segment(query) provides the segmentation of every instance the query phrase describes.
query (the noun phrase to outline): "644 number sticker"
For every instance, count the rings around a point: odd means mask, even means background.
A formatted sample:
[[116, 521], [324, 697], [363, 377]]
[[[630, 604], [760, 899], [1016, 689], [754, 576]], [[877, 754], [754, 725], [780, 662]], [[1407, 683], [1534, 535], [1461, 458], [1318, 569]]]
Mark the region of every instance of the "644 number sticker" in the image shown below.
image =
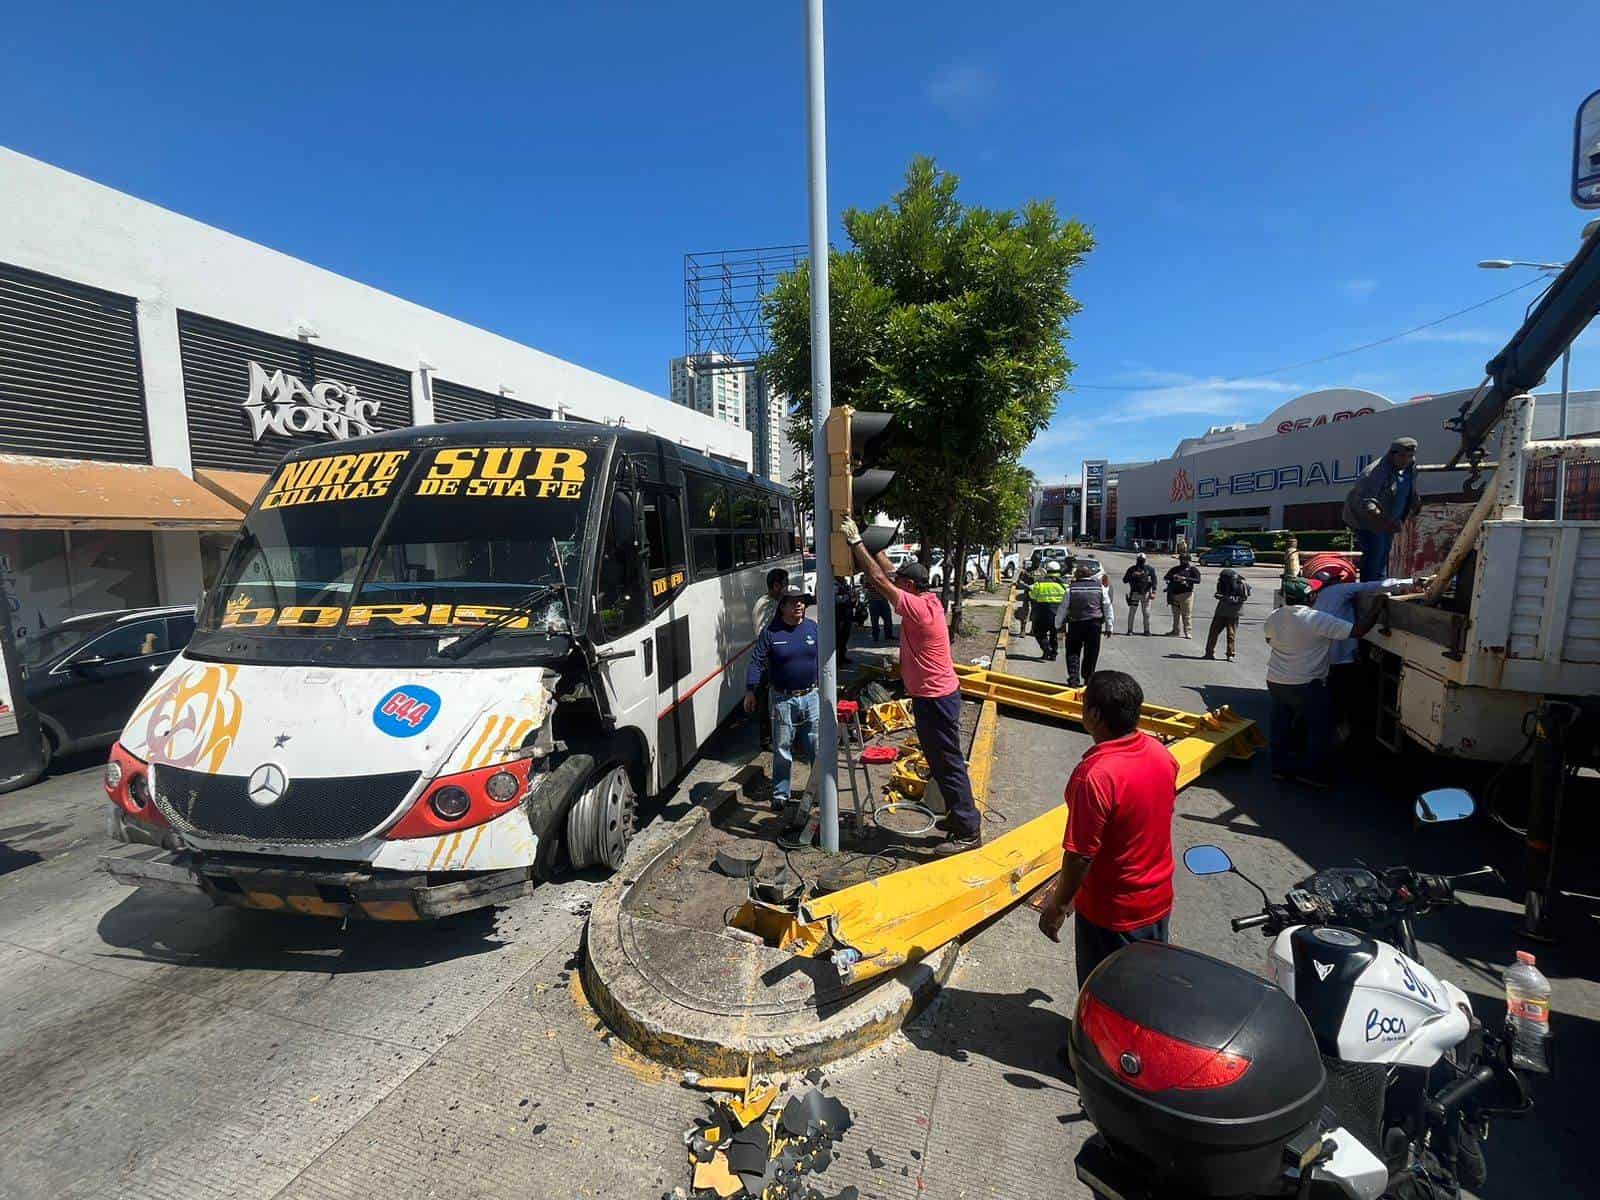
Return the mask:
[[374, 725], [382, 732], [392, 737], [404, 738], [414, 736], [424, 731], [437, 716], [441, 701], [437, 692], [421, 685], [410, 684], [395, 687], [383, 696], [374, 707], [372, 718]]

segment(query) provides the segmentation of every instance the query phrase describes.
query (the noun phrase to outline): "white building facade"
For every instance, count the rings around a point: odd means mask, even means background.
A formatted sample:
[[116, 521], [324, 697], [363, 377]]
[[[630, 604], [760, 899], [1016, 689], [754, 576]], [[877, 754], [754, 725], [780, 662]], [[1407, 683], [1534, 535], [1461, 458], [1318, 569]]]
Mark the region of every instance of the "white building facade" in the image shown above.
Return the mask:
[[0, 588], [20, 638], [69, 615], [112, 608], [194, 601], [230, 543], [239, 519], [282, 454], [299, 445], [416, 424], [496, 417], [554, 418], [616, 424], [652, 432], [736, 464], [751, 465], [751, 439], [740, 421], [732, 423], [676, 408], [665, 399], [11, 151], [0, 151], [0, 480]]
[[[1421, 397], [1398, 405], [1375, 393], [1336, 387], [1296, 397], [1255, 424], [1212, 429], [1201, 437], [1183, 439], [1172, 457], [1152, 463], [1112, 468], [1116, 481], [1113, 518], [1107, 535], [1125, 547], [1135, 540], [1171, 541], [1179, 532], [1195, 542], [1212, 529], [1328, 530], [1342, 528], [1342, 504], [1357, 475], [1399, 436], [1418, 440], [1417, 462], [1442, 465], [1458, 449], [1460, 438], [1443, 427], [1473, 393], [1472, 389]], [[1568, 510], [1573, 519], [1588, 519], [1600, 475], [1584, 465], [1568, 473]], [[1600, 392], [1588, 391], [1570, 395], [1568, 428], [1576, 435], [1600, 429]], [[1423, 498], [1454, 497], [1462, 491], [1466, 471], [1423, 473], [1418, 484]], [[1535, 395], [1534, 436], [1555, 437], [1559, 416], [1559, 395], [1543, 392]], [[1530, 477], [1530, 489], [1544, 488], [1538, 477]], [[1492, 460], [1497, 448], [1493, 437], [1488, 449]]]

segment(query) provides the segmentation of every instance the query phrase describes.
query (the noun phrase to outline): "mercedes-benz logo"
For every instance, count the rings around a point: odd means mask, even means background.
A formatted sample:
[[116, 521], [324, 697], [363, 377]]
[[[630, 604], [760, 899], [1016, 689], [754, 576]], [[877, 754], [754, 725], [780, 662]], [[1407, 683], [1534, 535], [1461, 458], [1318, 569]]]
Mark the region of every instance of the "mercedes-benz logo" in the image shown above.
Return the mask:
[[254, 804], [264, 807], [275, 803], [287, 789], [288, 783], [285, 773], [281, 767], [272, 763], [266, 763], [256, 768], [249, 777], [247, 787], [247, 795]]

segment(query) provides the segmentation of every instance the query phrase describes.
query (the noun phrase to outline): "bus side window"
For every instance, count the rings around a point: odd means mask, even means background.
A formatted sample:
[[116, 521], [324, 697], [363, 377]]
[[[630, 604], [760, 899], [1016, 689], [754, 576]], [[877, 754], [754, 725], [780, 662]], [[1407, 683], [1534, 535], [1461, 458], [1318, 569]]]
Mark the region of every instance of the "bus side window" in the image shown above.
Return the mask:
[[692, 532], [695, 573], [697, 579], [707, 578], [732, 571], [734, 564], [732, 524], [728, 488], [722, 482], [694, 472], [685, 471], [688, 490], [689, 525]]
[[769, 559], [778, 557], [788, 552], [788, 542], [784, 530], [780, 497], [770, 494], [764, 498], [764, 527], [763, 538], [765, 557]]
[[762, 520], [763, 502], [761, 495], [752, 488], [736, 487], [731, 490], [733, 499], [734, 549], [734, 562], [736, 566], [743, 567], [761, 562], [763, 558]]
[[780, 553], [785, 554], [797, 553], [799, 549], [795, 502], [792, 498], [783, 498], [781, 504], [783, 533], [780, 539]]
[[653, 608], [659, 608], [670, 602], [687, 577], [687, 563], [682, 514], [678, 491], [662, 488], [647, 488], [643, 497], [645, 541], [645, 550]]
[[600, 551], [596, 599], [596, 609], [602, 640], [609, 640], [637, 628], [645, 620], [646, 608], [641, 579], [635, 498], [631, 491], [620, 487], [614, 492], [605, 537]]

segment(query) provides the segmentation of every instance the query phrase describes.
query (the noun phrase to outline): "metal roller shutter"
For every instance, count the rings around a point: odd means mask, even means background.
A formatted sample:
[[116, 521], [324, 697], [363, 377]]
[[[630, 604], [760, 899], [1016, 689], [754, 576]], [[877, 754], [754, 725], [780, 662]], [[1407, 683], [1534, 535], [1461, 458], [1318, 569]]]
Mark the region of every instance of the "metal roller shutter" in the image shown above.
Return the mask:
[[138, 344], [136, 304], [132, 298], [0, 263], [0, 452], [144, 463], [150, 462], [149, 434]]
[[547, 419], [552, 416], [552, 410], [511, 398], [442, 380], [436, 379], [432, 383], [435, 419], [440, 422], [494, 419]]
[[306, 388], [335, 383], [378, 406], [366, 418], [373, 431], [400, 429], [412, 423], [410, 372], [291, 338], [285, 338], [180, 310], [178, 324], [192, 462], [195, 467], [268, 471], [292, 448], [334, 439], [332, 434], [316, 431], [286, 435], [267, 427], [257, 440], [245, 404], [252, 394], [251, 362], [273, 380], [277, 372], [300, 381]]

